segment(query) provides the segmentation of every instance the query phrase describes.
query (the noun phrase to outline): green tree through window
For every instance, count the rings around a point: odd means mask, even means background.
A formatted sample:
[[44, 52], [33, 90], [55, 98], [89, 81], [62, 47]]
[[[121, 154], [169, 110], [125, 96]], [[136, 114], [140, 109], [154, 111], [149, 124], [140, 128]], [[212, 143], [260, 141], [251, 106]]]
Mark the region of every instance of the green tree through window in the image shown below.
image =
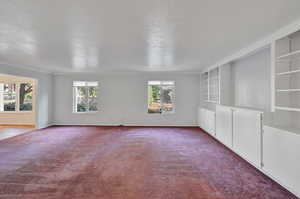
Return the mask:
[[98, 111], [97, 95], [98, 89], [98, 82], [90, 82], [74, 81], [73, 84], [73, 112], [93, 112]]
[[174, 112], [174, 105], [175, 87], [175, 83], [172, 81], [149, 81], [148, 84], [148, 113], [170, 113]]

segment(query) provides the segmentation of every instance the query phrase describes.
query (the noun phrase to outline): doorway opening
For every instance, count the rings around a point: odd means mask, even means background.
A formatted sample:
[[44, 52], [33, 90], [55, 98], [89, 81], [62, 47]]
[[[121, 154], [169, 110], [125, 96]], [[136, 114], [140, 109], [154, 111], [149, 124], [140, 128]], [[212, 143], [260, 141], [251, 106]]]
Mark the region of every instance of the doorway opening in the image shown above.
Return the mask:
[[24, 77], [2, 74], [0, 74], [0, 140], [9, 138], [18, 135], [22, 134], [35, 129], [37, 125], [36, 124], [36, 112], [37, 114], [36, 105], [37, 82], [38, 81], [32, 78]]

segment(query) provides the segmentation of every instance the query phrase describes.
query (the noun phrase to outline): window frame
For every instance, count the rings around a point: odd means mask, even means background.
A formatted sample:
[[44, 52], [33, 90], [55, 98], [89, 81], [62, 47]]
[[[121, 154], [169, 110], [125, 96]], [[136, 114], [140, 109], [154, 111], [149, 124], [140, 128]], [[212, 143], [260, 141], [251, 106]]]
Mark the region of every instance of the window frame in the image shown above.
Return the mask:
[[[148, 80], [147, 83], [147, 114], [154, 115], [162, 115], [175, 114], [176, 106], [176, 81], [174, 80]], [[149, 113], [149, 90], [148, 92], [149, 86], [152, 84], [148, 84], [151, 82], [160, 82], [159, 86], [160, 92], [160, 94], [162, 90], [162, 86], [166, 86], [169, 84], [165, 84], [162, 82], [172, 82], [173, 84], [173, 91], [174, 93], [172, 101], [172, 111], [161, 111], [157, 113]], [[163, 104], [162, 100], [160, 100], [160, 106], [162, 109]]]
[[[99, 105], [98, 101], [99, 97], [99, 82], [97, 81], [79, 81], [79, 80], [77, 81], [73, 81], [72, 88], [73, 92], [72, 97], [73, 98], [72, 102], [72, 113], [77, 114], [93, 114], [99, 112]], [[87, 110], [89, 111], [79, 112], [77, 110], [77, 96], [76, 89], [79, 87], [87, 89], [88, 103], [88, 107]], [[97, 110], [95, 111], [90, 111], [89, 108], [89, 88], [91, 87], [95, 87], [96, 89], [97, 97], [96, 95], [97, 103]], [[74, 86], [74, 83], [76, 82], [83, 82], [86, 84], [83, 86]], [[97, 83], [97, 86], [89, 86], [88, 83]]]
[[[36, 86], [35, 88], [35, 83], [30, 81], [26, 82], [27, 81], [19, 81], [15, 82], [5, 81], [0, 81], [0, 84], [15, 84], [16, 86], [16, 97], [15, 102], [16, 100], [15, 110], [13, 111], [0, 111], [0, 115], [2, 113], [31, 113], [35, 112], [35, 98], [36, 96], [35, 92]], [[20, 85], [23, 84], [27, 84], [29, 83], [33, 85], [32, 94], [33, 95], [32, 102], [32, 110], [20, 110]]]

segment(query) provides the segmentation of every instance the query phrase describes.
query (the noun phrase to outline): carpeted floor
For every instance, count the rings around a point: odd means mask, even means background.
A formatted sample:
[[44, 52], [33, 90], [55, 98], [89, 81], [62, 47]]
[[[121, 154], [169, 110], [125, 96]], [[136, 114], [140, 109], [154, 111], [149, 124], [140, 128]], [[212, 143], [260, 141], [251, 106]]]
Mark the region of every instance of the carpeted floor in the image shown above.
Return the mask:
[[122, 127], [51, 127], [46, 129], [32, 132], [0, 141], [0, 198], [19, 199], [17, 198], [44, 199], [56, 198], [61, 199], [249, 199], [282, 199], [297, 198], [252, 167], [247, 163], [197, 128], [154, 128]]

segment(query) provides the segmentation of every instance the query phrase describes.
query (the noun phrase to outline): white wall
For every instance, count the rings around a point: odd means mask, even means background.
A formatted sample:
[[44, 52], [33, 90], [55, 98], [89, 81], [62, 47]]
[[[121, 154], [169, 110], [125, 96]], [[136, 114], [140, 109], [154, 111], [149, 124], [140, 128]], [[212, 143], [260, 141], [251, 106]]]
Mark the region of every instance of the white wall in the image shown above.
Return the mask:
[[[197, 125], [197, 108], [199, 104], [199, 74], [144, 74], [117, 74], [95, 75], [54, 75], [54, 123], [59, 124], [82, 124], [105, 125], [149, 125], [161, 125], [192, 126]], [[176, 88], [175, 94], [176, 102], [175, 114], [168, 114], [164, 115], [147, 113], [147, 80], [175, 80]], [[94, 80], [99, 81], [100, 86], [99, 105], [99, 112], [83, 114], [81, 113], [72, 113], [72, 82], [75, 80]]]
[[52, 75], [44, 73], [28, 70], [4, 64], [0, 64], [0, 73], [4, 74], [13, 75], [24, 77], [28, 77], [37, 80], [37, 97], [36, 106], [37, 104], [36, 123], [38, 128], [43, 128], [51, 124], [52, 122]]
[[270, 76], [271, 64], [271, 57], [270, 48], [266, 48], [252, 55], [245, 57], [233, 62], [232, 67], [234, 82], [234, 105], [242, 107], [254, 108], [264, 110], [270, 110], [270, 106], [271, 88], [270, 82], [271, 74]]

